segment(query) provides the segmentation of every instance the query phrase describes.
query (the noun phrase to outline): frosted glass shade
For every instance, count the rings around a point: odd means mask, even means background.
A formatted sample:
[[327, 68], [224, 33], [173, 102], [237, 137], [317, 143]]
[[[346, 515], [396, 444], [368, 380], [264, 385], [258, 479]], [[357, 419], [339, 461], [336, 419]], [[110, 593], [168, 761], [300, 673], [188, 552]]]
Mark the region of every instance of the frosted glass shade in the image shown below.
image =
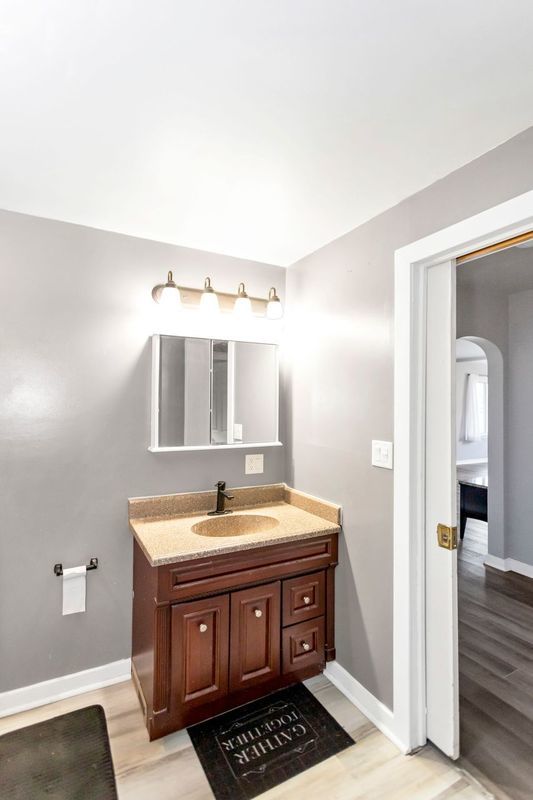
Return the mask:
[[204, 283], [204, 290], [201, 296], [200, 303], [200, 309], [203, 314], [208, 315], [215, 315], [219, 313], [219, 303], [217, 295], [211, 285], [211, 281], [210, 277], [206, 277]]
[[238, 296], [235, 302], [234, 309], [234, 313], [240, 318], [244, 318], [252, 316], [252, 306], [251, 301], [248, 297]]
[[273, 299], [268, 301], [266, 315], [269, 320], [280, 320], [283, 316], [283, 309], [281, 301], [278, 299], [275, 300]]
[[165, 286], [161, 291], [159, 299], [159, 304], [166, 309], [170, 310], [174, 309], [177, 310], [181, 308], [181, 299], [179, 290], [177, 287]]

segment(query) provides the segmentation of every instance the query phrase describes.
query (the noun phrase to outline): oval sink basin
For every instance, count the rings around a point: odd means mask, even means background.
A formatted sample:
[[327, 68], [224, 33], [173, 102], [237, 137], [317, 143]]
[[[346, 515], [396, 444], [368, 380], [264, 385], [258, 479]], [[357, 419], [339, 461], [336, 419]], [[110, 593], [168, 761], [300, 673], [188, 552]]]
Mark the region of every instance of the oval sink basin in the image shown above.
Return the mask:
[[279, 525], [279, 521], [275, 518], [264, 515], [252, 514], [232, 514], [224, 516], [214, 517], [194, 524], [191, 529], [195, 533], [205, 536], [223, 537], [226, 536], [236, 536], [261, 532], [273, 529]]

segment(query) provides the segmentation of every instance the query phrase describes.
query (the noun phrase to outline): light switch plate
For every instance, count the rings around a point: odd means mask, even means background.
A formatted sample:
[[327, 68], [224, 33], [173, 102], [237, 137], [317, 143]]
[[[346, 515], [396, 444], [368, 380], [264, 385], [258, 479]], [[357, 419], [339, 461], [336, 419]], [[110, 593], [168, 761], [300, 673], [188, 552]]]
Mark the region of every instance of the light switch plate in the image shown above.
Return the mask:
[[377, 467], [389, 469], [393, 469], [393, 444], [392, 442], [377, 440], [372, 440], [372, 465]]
[[243, 428], [242, 424], [234, 423], [233, 428], [233, 436], [234, 440], [241, 441], [242, 441], [243, 435]]
[[264, 472], [264, 454], [251, 454], [245, 456], [245, 474], [259, 474]]

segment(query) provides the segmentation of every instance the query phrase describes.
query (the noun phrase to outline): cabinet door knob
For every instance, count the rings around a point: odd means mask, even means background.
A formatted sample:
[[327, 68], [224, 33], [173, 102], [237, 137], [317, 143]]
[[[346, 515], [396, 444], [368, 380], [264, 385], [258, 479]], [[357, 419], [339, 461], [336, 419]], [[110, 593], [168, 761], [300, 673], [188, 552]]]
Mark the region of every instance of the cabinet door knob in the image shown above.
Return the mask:
[[305, 605], [309, 605], [311, 602], [311, 598], [307, 595], [303, 597], [303, 601]]
[[261, 618], [263, 614], [262, 610], [258, 609], [254, 609], [254, 613], [256, 618]]
[[302, 642], [302, 646], [303, 650], [307, 652], [308, 651], [311, 649], [311, 645], [310, 644], [306, 642]]
[[203, 623], [200, 623], [199, 626], [199, 630], [201, 633], [205, 633], [206, 632], [208, 628], [207, 624]]

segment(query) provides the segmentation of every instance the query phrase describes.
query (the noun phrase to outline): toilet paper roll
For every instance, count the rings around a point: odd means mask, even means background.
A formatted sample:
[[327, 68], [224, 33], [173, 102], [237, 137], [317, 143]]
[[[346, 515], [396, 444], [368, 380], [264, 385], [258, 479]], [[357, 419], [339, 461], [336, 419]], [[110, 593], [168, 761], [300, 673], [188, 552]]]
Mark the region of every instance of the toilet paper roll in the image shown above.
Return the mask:
[[85, 612], [86, 608], [86, 566], [80, 566], [63, 570], [63, 615], [73, 614], [74, 613]]

